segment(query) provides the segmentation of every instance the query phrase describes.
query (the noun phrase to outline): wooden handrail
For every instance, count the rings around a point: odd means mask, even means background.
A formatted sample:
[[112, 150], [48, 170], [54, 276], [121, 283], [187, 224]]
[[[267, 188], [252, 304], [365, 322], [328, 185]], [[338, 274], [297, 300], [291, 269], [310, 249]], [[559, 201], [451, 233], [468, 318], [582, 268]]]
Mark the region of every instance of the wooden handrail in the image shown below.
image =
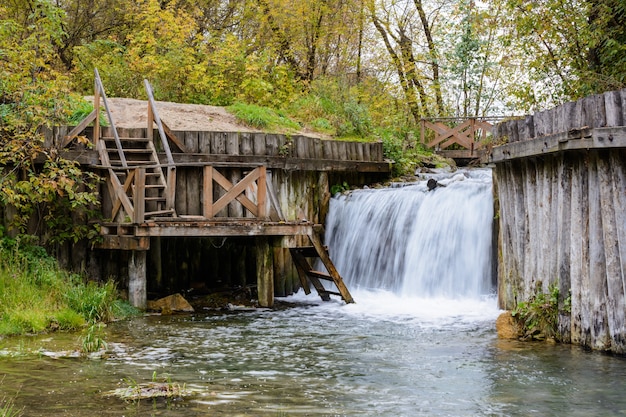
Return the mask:
[[[154, 117], [154, 121], [157, 125], [162, 145], [167, 157], [168, 164], [174, 164], [173, 158], [161, 120], [159, 116], [151, 86], [148, 80], [144, 79], [144, 84], [148, 98], [149, 104], [149, 109]], [[152, 129], [152, 126], [148, 126], [149, 130]]]
[[[101, 80], [97, 68], [94, 68], [95, 78], [96, 93], [94, 96], [94, 106], [97, 111], [96, 115], [95, 126], [99, 126], [99, 102], [98, 95], [101, 93], [107, 115], [112, 128], [118, 153], [123, 167], [128, 167], [127, 163], [116, 127], [109, 108], [105, 91]], [[99, 140], [99, 129], [94, 129], [94, 141]], [[98, 104], [96, 107], [96, 101], [97, 100]]]

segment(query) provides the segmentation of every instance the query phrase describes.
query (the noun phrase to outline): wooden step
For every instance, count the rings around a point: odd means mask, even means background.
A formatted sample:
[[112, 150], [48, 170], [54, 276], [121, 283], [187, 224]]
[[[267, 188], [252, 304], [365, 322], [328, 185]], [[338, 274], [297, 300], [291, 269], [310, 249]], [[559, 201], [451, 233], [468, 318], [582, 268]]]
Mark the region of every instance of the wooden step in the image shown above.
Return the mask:
[[[303, 246], [301, 247], [292, 248], [292, 251], [293, 250], [305, 257], [314, 258], [319, 256], [315, 247], [311, 246]], [[325, 246], [323, 247], [327, 250], [329, 249]]]
[[[119, 137], [120, 141], [125, 142], [140, 142], [147, 143], [151, 141], [147, 138], [143, 138]], [[115, 142], [115, 138], [113, 137], [102, 137], [101, 139], [105, 141], [106, 142]]]
[[160, 215], [168, 214], [173, 215], [175, 211], [172, 209], [168, 210], [162, 210], [145, 212], [145, 217]]
[[[129, 154], [135, 154], [142, 155], [140, 154], [148, 155], [152, 155], [152, 150], [144, 148], [122, 148], [124, 155]], [[118, 154], [118, 149], [116, 148], [107, 148], [107, 152], [113, 154]]]
[[307, 275], [313, 276], [317, 278], [322, 279], [333, 282], [334, 280], [331, 276], [326, 273], [320, 271], [310, 270], [311, 271], [307, 271]]

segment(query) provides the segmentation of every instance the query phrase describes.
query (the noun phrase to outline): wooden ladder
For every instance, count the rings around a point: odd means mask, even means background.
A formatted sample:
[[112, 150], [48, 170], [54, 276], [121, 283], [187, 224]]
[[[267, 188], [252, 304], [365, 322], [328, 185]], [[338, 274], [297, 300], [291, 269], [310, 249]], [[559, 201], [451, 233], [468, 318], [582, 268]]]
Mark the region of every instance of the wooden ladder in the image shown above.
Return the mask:
[[[307, 246], [290, 248], [290, 252], [296, 266], [298, 272], [302, 287], [307, 295], [311, 293], [309, 282], [313, 285], [323, 301], [330, 301], [330, 295], [340, 296], [347, 303], [354, 303], [353, 298], [344, 283], [342, 278], [338, 272], [330, 258], [327, 247], [323, 245], [320, 236], [321, 232], [318, 228], [313, 234], [308, 235], [312, 246]], [[319, 258], [327, 269], [328, 273], [313, 270], [313, 269], [307, 258]], [[338, 291], [332, 291], [325, 288], [320, 280], [333, 282]]]

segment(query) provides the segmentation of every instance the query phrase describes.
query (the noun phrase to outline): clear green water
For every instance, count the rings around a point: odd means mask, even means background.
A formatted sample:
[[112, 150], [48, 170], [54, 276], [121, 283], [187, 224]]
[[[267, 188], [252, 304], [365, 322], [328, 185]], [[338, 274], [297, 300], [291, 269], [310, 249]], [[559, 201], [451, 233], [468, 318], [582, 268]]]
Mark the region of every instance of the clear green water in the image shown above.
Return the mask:
[[[493, 301], [431, 300], [398, 297], [384, 292], [354, 293], [359, 304], [347, 306], [337, 301], [322, 304], [313, 297], [298, 297], [299, 305], [282, 311], [210, 312], [168, 317], [152, 316], [111, 324], [105, 332], [110, 354], [106, 360], [56, 359], [45, 357], [7, 357], [8, 353], [39, 349], [62, 350], [78, 346], [76, 333], [1, 340], [0, 349], [5, 354], [0, 361], [0, 397], [13, 397], [25, 416], [406, 416], [609, 416], [626, 414], [626, 362], [624, 358], [585, 352], [573, 346], [503, 341], [497, 339], [493, 324], [498, 313]], [[130, 403], [103, 395], [108, 391], [135, 383], [150, 382], [154, 372], [170, 374], [171, 381], [186, 385], [195, 395], [171, 402], [146, 400]]]

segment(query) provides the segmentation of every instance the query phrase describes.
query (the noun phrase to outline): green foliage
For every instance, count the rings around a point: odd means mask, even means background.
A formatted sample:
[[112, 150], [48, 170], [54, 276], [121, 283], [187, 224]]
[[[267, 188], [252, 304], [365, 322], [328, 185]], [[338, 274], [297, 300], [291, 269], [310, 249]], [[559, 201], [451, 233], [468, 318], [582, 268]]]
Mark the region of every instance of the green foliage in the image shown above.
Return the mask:
[[98, 284], [86, 281], [83, 277], [67, 273], [59, 268], [54, 258], [50, 257], [41, 247], [35, 246], [22, 239], [12, 239], [5, 237], [0, 239], [0, 334], [12, 334], [35, 333], [50, 330], [74, 330], [82, 327], [87, 323], [110, 320], [117, 314], [124, 312], [124, 307], [115, 306], [122, 303], [116, 301], [117, 292], [113, 283]]
[[334, 194], [345, 192], [343, 191], [348, 191], [350, 188], [347, 182], [344, 181], [343, 183], [339, 184], [334, 184], [330, 189], [331, 195], [336, 195]]
[[[12, 206], [16, 212], [11, 225], [21, 232], [37, 233], [46, 239], [45, 244], [95, 237], [98, 232], [77, 219], [81, 216], [88, 216], [99, 203], [95, 193], [99, 177], [92, 173], [83, 173], [76, 163], [59, 157], [58, 150], [44, 147], [42, 127], [66, 124], [72, 113], [72, 102], [76, 102], [69, 90], [69, 78], [52, 64], [58, 59], [56, 48], [64, 35], [62, 21], [64, 17], [63, 11], [46, 1], [34, 1], [32, 12], [21, 16], [0, 7], [0, 48], [3, 64], [0, 68], [0, 102], [2, 106], [0, 124], [0, 204]], [[44, 221], [37, 224], [38, 230], [28, 230], [31, 217], [37, 213]], [[43, 164], [34, 164], [37, 157], [44, 158]], [[75, 219], [68, 213], [74, 213]]]
[[523, 337], [527, 339], [536, 339], [541, 340], [549, 338], [552, 339], [557, 338], [559, 306], [559, 288], [555, 285], [551, 285], [548, 289], [548, 293], [543, 292], [541, 283], [538, 284], [534, 292], [527, 301], [519, 302], [515, 309], [512, 311], [512, 315], [522, 327], [524, 333]]
[[282, 112], [265, 107], [252, 104], [236, 103], [227, 109], [236, 116], [241, 121], [253, 127], [266, 130], [279, 131], [287, 131], [296, 130], [300, 128], [299, 124], [293, 121]]

